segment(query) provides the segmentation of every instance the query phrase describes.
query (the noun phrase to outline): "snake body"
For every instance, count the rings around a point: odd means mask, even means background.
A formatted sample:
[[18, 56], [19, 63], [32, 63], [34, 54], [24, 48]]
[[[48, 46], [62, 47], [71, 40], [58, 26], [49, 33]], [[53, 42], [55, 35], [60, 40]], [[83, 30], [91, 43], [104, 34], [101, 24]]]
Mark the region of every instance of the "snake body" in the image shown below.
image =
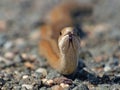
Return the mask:
[[83, 19], [86, 19], [87, 14], [88, 15], [92, 13], [92, 7], [91, 5], [87, 5], [79, 4], [76, 2], [73, 2], [69, 3], [61, 4], [54, 8], [49, 13], [45, 20], [45, 24], [40, 28], [41, 38], [40, 37], [39, 47], [40, 55], [46, 58], [50, 66], [62, 74], [67, 75], [72, 74], [76, 69], [78, 65], [79, 54], [80, 48], [80, 39], [79, 34], [78, 36], [79, 31], [76, 27], [75, 29], [75, 24], [78, 23], [78, 15], [77, 15], [78, 13], [84, 15], [85, 17], [79, 18], [82, 22]]

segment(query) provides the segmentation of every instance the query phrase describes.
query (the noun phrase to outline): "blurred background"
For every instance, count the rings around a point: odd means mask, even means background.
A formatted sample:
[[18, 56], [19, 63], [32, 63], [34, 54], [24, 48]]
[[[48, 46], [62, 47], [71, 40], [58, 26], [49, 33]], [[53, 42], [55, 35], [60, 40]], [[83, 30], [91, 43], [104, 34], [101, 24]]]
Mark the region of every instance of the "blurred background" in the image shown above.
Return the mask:
[[[33, 86], [26, 86], [26, 82], [28, 84], [35, 83], [37, 88], [42, 87], [37, 78], [42, 78], [39, 73], [41, 73], [50, 78], [52, 77], [50, 73], [54, 76], [58, 75], [53, 73], [54, 71], [48, 67], [45, 60], [39, 56], [38, 51], [38, 44], [40, 35], [39, 34], [39, 28], [37, 28], [50, 10], [55, 6], [62, 2], [67, 1], [69, 2], [69, 0], [0, 0], [0, 86], [3, 90], [7, 90], [11, 88], [15, 89], [16, 90], [16, 88], [22, 88], [26, 87], [32, 89], [33, 89]], [[90, 35], [85, 40], [85, 42], [83, 39], [83, 45], [81, 57], [84, 59], [85, 64], [93, 70], [97, 74], [101, 76], [107, 73], [108, 77], [111, 72], [113, 76], [115, 75], [119, 76], [120, 71], [120, 0], [76, 0], [83, 3], [93, 3], [94, 5], [93, 18], [94, 23], [95, 24], [91, 23], [92, 26], [86, 26], [85, 28], [89, 29]], [[32, 78], [27, 81], [24, 81], [23, 78], [21, 79], [24, 75], [26, 75], [30, 78]], [[113, 86], [107, 85], [111, 88]], [[33, 76], [35, 77], [33, 80]], [[85, 85], [89, 86], [88, 84]], [[15, 82], [16, 79], [16, 84]]]
[[[3, 20], [3, 22], [8, 25], [10, 24], [11, 26], [9, 27], [13, 29], [11, 30], [17, 30], [17, 28], [20, 28], [22, 30], [21, 28], [23, 28], [27, 29], [32, 27], [35, 22], [41, 20], [48, 12], [49, 11], [55, 6], [61, 2], [65, 2], [64, 1], [64, 0], [43, 0], [45, 1], [39, 0], [8, 0], [1, 0], [0, 3], [0, 16], [1, 24]], [[119, 0], [101, 0], [102, 1], [96, 0], [76, 0], [85, 3], [96, 3], [95, 9], [94, 12], [94, 19], [99, 22], [100, 21], [105, 22], [109, 22], [118, 26], [120, 25], [118, 23], [120, 22], [119, 15], [120, 14], [119, 11], [120, 6], [119, 3], [120, 3]], [[70, 0], [66, 0], [65, 1], [69, 1]]]

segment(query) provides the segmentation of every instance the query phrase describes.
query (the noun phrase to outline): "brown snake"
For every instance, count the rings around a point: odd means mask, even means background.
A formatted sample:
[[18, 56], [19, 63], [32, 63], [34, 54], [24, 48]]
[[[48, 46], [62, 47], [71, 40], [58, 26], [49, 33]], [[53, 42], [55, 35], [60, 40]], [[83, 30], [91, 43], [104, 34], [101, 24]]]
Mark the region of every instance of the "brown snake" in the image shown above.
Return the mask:
[[[67, 75], [72, 74], [76, 69], [78, 65], [79, 54], [80, 48], [80, 38], [78, 35], [78, 31], [75, 29], [74, 24], [79, 22], [75, 20], [77, 19], [75, 17], [77, 11], [80, 12], [80, 16], [81, 14], [85, 15], [88, 14], [88, 15], [92, 13], [92, 6], [90, 5], [86, 5], [76, 3], [78, 2], [73, 2], [71, 3], [63, 4], [59, 5], [52, 10], [49, 14], [47, 18], [45, 19], [45, 23], [41, 28], [41, 37], [40, 41], [39, 46], [40, 55], [46, 58], [51, 67], [53, 68], [62, 74]], [[75, 15], [74, 14], [75, 12]], [[86, 20], [86, 17], [85, 18]]]

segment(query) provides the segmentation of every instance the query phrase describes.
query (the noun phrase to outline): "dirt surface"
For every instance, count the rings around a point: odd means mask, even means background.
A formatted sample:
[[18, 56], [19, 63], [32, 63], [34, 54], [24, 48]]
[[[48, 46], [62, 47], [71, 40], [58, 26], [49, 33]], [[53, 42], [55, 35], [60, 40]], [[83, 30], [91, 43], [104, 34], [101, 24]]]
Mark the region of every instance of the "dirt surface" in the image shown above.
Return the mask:
[[90, 27], [89, 28], [89, 33], [86, 38], [82, 40], [82, 46], [81, 50], [80, 59], [79, 69], [73, 80], [68, 76], [64, 77], [51, 68], [50, 68], [45, 59], [39, 56], [38, 49], [38, 43], [40, 35], [39, 34], [39, 28], [36, 28], [37, 24], [42, 21], [44, 17], [51, 8], [58, 4], [62, 0], [0, 0], [0, 86], [1, 90], [120, 90], [120, 24], [119, 26], [120, 20], [120, 1], [118, 0], [79, 0], [82, 2], [91, 3], [96, 2], [94, 9], [94, 15], [93, 13], [94, 20], [94, 24]]

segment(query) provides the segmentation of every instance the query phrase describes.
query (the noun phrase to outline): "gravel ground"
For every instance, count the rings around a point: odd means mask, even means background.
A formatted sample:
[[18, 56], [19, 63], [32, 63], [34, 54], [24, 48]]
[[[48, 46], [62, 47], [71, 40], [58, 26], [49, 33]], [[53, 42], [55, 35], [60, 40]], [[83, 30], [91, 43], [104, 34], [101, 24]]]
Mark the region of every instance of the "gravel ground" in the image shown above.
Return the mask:
[[[81, 68], [75, 76], [73, 80], [64, 77], [48, 66], [46, 60], [38, 55], [38, 48], [37, 46], [39, 38], [39, 29], [35, 28], [38, 21], [42, 21], [44, 15], [55, 5], [61, 1], [59, 0], [0, 0], [0, 89], [3, 90], [120, 90], [120, 25], [119, 27], [120, 19], [120, 0], [102, 0], [98, 3], [96, 5], [94, 9], [94, 21], [100, 25], [94, 25], [94, 30], [89, 31], [90, 35], [83, 40], [82, 48], [81, 52], [80, 57], [81, 58], [79, 68]], [[80, 0], [82, 1], [91, 2], [90, 0]], [[93, 0], [96, 1], [98, 0]]]

